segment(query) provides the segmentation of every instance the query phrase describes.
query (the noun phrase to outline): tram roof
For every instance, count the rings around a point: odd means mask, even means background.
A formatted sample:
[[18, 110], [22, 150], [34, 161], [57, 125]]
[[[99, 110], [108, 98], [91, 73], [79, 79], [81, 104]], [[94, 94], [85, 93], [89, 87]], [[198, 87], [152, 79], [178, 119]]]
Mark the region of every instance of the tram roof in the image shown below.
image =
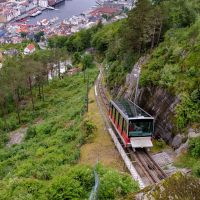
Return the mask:
[[135, 118], [139, 119], [140, 118], [152, 118], [153, 120], [153, 117], [137, 105], [131, 101], [129, 100], [123, 99], [120, 99], [116, 100], [112, 100], [111, 102], [117, 109], [123, 113], [123, 115], [125, 115], [127, 119]]

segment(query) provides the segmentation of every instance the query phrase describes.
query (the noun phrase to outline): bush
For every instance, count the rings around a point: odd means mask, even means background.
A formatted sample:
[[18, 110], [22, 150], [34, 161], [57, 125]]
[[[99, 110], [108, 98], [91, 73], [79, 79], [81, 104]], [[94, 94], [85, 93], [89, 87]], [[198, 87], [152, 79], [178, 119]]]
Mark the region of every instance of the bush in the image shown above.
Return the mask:
[[37, 130], [37, 134], [41, 135], [42, 134], [46, 134], [44, 135], [50, 134], [53, 126], [54, 125], [48, 122], [42, 124], [38, 126], [37, 125], [36, 132]]
[[137, 182], [133, 181], [131, 177], [125, 174], [119, 174], [117, 171], [113, 170], [109, 170], [104, 168], [100, 165], [99, 164], [97, 170], [100, 177], [99, 200], [100, 199], [117, 199], [122, 198], [127, 194], [133, 192], [135, 192], [139, 190], [139, 187]]
[[88, 137], [92, 135], [96, 129], [96, 127], [91, 121], [87, 120], [85, 120], [84, 122], [83, 120], [82, 127], [85, 133], [86, 137]]
[[4, 146], [8, 141], [9, 140], [8, 135], [4, 132], [0, 130], [0, 148], [4, 147]]
[[[36, 200], [34, 199], [40, 200], [44, 200], [46, 199], [41, 190], [42, 187], [44, 187], [43, 183], [34, 179], [23, 179], [17, 178], [11, 182], [9, 182], [9, 188], [8, 186], [4, 186], [4, 193], [5, 197], [1, 199], [7, 199], [24, 200]], [[2, 198], [2, 193], [0, 193], [0, 194]], [[7, 190], [5, 190], [6, 187]]]
[[200, 161], [199, 161], [195, 163], [193, 167], [193, 174], [197, 176], [198, 177], [200, 177]]
[[198, 158], [200, 158], [200, 137], [196, 138], [194, 138], [189, 141], [189, 151], [192, 156]]
[[28, 127], [25, 138], [25, 140], [28, 140], [36, 136], [37, 132], [36, 133], [36, 128], [33, 126], [29, 126], [31, 127]]
[[200, 109], [198, 104], [192, 101], [190, 96], [186, 94], [182, 94], [181, 98], [181, 102], [176, 108], [176, 112], [177, 124], [179, 128], [184, 128], [188, 123], [192, 123], [198, 121], [198, 120], [200, 116]]
[[91, 169], [87, 167], [84, 167], [78, 166], [70, 170], [63, 176], [58, 177], [53, 180], [51, 184], [48, 188], [46, 192], [49, 200], [54, 200], [73, 199], [87, 199], [89, 195], [90, 190], [92, 189], [93, 181], [93, 174]]

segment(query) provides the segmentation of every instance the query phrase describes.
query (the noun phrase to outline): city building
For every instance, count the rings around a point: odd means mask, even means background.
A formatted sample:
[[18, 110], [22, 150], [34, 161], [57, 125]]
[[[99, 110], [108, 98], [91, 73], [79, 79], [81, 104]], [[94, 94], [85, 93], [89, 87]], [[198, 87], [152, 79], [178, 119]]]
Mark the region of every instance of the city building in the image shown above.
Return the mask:
[[29, 44], [24, 50], [24, 54], [27, 55], [28, 55], [34, 52], [36, 49], [34, 44]]
[[44, 7], [44, 8], [48, 7], [48, 0], [39, 0], [38, 3], [38, 4], [40, 7]]

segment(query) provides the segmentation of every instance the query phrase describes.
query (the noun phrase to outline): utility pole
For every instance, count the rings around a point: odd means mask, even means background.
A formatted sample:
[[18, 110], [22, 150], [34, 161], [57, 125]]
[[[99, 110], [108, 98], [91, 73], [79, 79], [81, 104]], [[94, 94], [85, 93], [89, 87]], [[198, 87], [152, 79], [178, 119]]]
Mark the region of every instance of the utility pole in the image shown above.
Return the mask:
[[89, 74], [88, 74], [86, 88], [86, 112], [88, 112], [89, 96], [88, 98], [89, 94]]

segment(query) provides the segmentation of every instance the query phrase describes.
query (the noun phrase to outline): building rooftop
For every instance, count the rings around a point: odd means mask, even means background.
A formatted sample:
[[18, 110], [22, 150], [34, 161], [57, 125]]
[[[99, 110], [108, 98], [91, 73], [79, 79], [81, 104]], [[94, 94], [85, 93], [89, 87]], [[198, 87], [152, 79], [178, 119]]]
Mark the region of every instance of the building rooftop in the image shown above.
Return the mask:
[[116, 13], [120, 10], [116, 8], [104, 7], [100, 7], [96, 9], [91, 12], [90, 11], [90, 15], [94, 16], [98, 15], [103, 14], [111, 15]]
[[153, 117], [137, 105], [134, 103], [128, 100], [124, 99], [118, 99], [120, 100], [115, 100], [110, 102], [119, 110], [120, 110], [127, 119], [132, 118], [146, 118], [146, 117], [154, 119], [153, 118]]
[[33, 51], [31, 50], [35, 49], [35, 45], [33, 44], [29, 44], [26, 48], [30, 51]]

